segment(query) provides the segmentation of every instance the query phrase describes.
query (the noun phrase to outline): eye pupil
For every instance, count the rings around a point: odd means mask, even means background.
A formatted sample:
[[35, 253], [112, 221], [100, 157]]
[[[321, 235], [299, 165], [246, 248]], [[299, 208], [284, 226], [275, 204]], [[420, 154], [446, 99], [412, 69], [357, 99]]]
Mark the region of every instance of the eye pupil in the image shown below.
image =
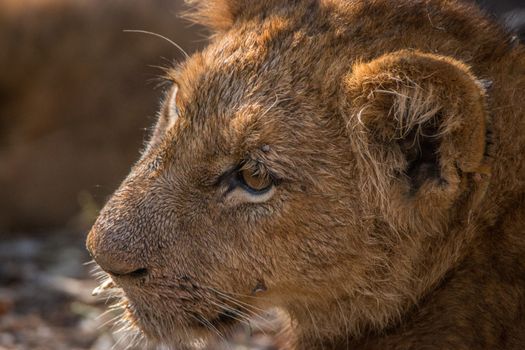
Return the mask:
[[267, 176], [259, 174], [255, 174], [249, 170], [241, 170], [239, 173], [240, 178], [244, 185], [246, 185], [249, 189], [253, 191], [258, 192], [264, 191], [270, 188], [273, 183], [271, 179]]

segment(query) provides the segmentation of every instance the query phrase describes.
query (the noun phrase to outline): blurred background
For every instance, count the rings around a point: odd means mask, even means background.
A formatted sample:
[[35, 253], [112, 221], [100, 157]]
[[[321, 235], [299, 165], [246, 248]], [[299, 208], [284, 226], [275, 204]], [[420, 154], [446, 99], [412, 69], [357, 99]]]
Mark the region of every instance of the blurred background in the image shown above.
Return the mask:
[[[178, 18], [184, 8], [183, 0], [0, 0], [0, 349], [109, 349], [116, 340], [110, 331], [111, 325], [104, 325], [113, 315], [99, 316], [105, 308], [103, 304], [90, 295], [96, 284], [89, 276], [89, 267], [83, 264], [90, 260], [84, 248], [85, 236], [99, 209], [125, 176], [136, 159], [155, 117], [162, 91], [159, 85], [162, 68], [183, 59], [182, 53], [166, 41], [150, 35], [127, 32], [123, 30], [146, 30], [169, 37], [190, 53], [205, 45], [207, 31]], [[478, 0], [479, 4], [518, 35], [525, 36], [525, 0]]]

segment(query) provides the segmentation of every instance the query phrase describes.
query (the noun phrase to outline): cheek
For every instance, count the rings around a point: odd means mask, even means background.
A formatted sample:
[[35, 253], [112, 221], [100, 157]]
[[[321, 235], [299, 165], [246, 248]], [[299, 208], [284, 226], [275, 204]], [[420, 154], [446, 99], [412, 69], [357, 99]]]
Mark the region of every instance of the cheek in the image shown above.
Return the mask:
[[304, 198], [296, 203], [291, 202], [277, 224], [267, 227], [268, 241], [263, 243], [268, 252], [273, 258], [269, 264], [277, 279], [300, 282], [323, 281], [328, 281], [336, 275], [353, 270], [352, 266], [357, 265], [366, 253], [369, 231], [360, 213], [353, 209], [350, 203], [342, 203], [340, 199], [326, 198]]
[[[271, 240], [264, 233], [257, 231], [255, 227], [247, 225], [245, 221], [232, 220], [232, 216], [223, 215], [215, 220], [202, 220], [195, 224], [200, 227], [193, 232], [199, 232], [198, 237], [190, 238], [187, 243], [191, 252], [186, 255], [192, 262], [188, 264], [189, 271], [195, 273], [194, 277], [223, 290], [249, 295], [260, 280], [264, 280], [268, 274], [272, 259], [272, 247]], [[201, 271], [198, 266], [207, 266]]]

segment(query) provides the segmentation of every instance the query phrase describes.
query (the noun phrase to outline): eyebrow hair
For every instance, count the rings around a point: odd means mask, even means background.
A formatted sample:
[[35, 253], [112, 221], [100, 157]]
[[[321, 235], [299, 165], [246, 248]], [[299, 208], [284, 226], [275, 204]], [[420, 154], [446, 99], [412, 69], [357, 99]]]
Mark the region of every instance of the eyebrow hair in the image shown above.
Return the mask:
[[[176, 115], [177, 117], [180, 116], [180, 110], [176, 103], [172, 103], [174, 96], [173, 97], [174, 91], [173, 87], [170, 89], [166, 90], [162, 99], [160, 114], [160, 117], [165, 121], [169, 121], [171, 116], [172, 110]], [[174, 110], [171, 109], [172, 105], [174, 108]]]
[[160, 105], [161, 107], [158, 112], [159, 117], [166, 120], [168, 116], [168, 109], [169, 102], [171, 95], [171, 89], [166, 89], [163, 93], [163, 95], [160, 100]]

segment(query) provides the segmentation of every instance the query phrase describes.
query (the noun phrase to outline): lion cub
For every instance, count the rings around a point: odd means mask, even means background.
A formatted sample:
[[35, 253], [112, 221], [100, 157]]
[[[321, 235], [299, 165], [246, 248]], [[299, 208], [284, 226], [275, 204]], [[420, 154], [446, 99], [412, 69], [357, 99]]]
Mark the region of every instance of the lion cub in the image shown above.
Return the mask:
[[148, 147], [123, 183], [106, 205], [88, 237], [87, 245], [92, 255], [120, 294], [126, 322], [150, 339], [178, 347], [201, 346], [215, 334], [226, 335], [239, 324], [264, 317], [263, 311], [276, 306], [290, 314], [295, 339], [287, 346], [299, 349], [517, 349], [525, 348], [525, 100], [525, 54], [523, 46], [471, 6], [448, 0], [296, 0], [216, 0], [195, 2], [191, 17], [213, 30], [211, 44], [169, 72], [174, 85], [167, 94]]

